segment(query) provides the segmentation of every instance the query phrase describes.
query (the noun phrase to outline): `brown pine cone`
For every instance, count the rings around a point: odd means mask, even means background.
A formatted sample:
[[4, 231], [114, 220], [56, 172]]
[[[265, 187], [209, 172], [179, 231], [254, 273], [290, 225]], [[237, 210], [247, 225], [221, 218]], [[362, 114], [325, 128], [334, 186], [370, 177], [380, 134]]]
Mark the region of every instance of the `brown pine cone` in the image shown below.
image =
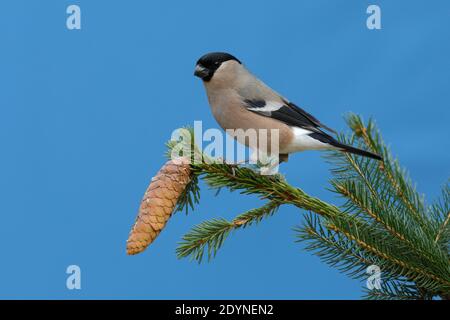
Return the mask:
[[152, 180], [144, 195], [143, 199], [140, 206], [138, 216], [127, 241], [127, 254], [132, 255], [142, 252], [154, 241], [166, 224], [173, 212], [177, 203], [179, 197], [185, 189], [190, 180], [190, 162], [188, 158], [179, 158], [167, 161]]

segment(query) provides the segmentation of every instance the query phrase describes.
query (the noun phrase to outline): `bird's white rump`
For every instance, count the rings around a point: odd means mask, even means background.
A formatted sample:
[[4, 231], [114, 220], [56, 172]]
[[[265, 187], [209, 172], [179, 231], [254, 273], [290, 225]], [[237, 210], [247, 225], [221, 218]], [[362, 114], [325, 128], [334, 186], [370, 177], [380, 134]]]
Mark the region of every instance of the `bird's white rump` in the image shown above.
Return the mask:
[[290, 153], [303, 151], [308, 150], [318, 150], [331, 149], [335, 148], [326, 143], [324, 143], [316, 139], [312, 138], [309, 134], [313, 133], [312, 131], [297, 127], [291, 127], [293, 131], [294, 137], [290, 143], [286, 146], [284, 148], [280, 148], [280, 152], [285, 153]]

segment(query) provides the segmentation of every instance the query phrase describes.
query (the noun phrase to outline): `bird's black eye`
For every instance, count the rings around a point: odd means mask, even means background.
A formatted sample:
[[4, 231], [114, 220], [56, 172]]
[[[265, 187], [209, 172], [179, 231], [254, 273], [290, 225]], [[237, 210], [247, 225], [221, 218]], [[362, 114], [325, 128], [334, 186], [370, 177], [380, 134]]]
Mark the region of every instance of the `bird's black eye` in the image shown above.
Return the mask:
[[217, 61], [213, 64], [218, 65], [219, 65], [219, 61]]

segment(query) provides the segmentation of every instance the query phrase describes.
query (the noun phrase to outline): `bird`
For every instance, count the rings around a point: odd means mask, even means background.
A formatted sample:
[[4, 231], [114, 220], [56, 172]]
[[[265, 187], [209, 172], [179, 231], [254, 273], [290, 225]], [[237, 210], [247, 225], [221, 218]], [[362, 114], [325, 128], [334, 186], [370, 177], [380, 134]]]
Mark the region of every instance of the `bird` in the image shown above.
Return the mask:
[[[213, 116], [221, 127], [228, 132], [232, 130], [246, 130], [253, 129], [258, 131], [276, 129], [277, 133], [279, 163], [288, 161], [289, 154], [309, 150], [336, 150], [382, 161], [382, 157], [377, 154], [339, 142], [330, 134], [336, 134], [336, 131], [322, 123], [317, 118], [276, 92], [250, 72], [239, 59], [229, 53], [223, 52], [210, 52], [200, 57], [195, 66], [194, 75], [202, 80]], [[235, 139], [256, 151], [261, 148], [258, 144], [250, 146], [248, 137], [234, 137]], [[267, 143], [271, 143], [272, 135], [269, 135]]]

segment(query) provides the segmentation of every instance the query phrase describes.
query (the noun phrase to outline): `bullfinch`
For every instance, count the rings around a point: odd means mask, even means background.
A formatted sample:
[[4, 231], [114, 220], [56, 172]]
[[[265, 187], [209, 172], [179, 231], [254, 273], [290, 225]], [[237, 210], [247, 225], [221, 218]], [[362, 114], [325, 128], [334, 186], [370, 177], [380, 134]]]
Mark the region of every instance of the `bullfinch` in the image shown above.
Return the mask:
[[[322, 123], [316, 118], [269, 87], [255, 76], [235, 57], [229, 53], [219, 52], [213, 52], [204, 55], [197, 61], [194, 74], [202, 80], [205, 88], [213, 116], [221, 127], [226, 131], [239, 129], [244, 130], [253, 129], [257, 131], [264, 129], [268, 132], [272, 129], [277, 130], [278, 156], [280, 162], [288, 160], [289, 154], [307, 150], [337, 150], [379, 160], [383, 160], [380, 156], [371, 152], [350, 146], [339, 142], [327, 132], [336, 133], [335, 131]], [[241, 139], [234, 137], [240, 142], [248, 145], [248, 139]], [[267, 143], [271, 143], [269, 134]]]

